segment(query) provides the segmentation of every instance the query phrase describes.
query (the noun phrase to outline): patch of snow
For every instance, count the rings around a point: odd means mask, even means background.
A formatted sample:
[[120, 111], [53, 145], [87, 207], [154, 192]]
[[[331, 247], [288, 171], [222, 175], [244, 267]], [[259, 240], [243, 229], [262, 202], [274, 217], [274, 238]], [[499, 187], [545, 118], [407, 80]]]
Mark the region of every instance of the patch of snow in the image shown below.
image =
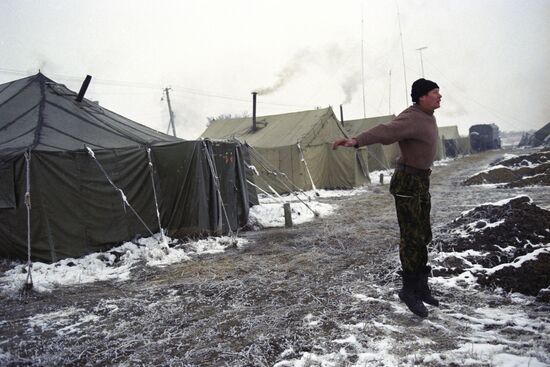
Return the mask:
[[333, 341], [336, 344], [345, 344], [348, 348], [342, 348], [337, 352], [322, 354], [307, 352], [303, 353], [299, 359], [294, 359], [281, 361], [275, 364], [274, 367], [305, 367], [314, 366], [329, 367], [345, 365], [349, 365], [345, 360], [351, 355], [357, 356], [353, 366], [368, 366], [372, 365], [389, 367], [401, 365], [393, 352], [395, 340], [390, 338], [376, 339], [369, 340], [366, 346], [360, 343], [354, 335], [341, 339], [337, 339]]
[[[256, 205], [249, 209], [249, 223], [260, 228], [277, 227], [284, 227], [285, 223], [283, 205], [279, 203], [280, 204], [266, 204]], [[312, 201], [308, 203], [296, 202], [290, 204], [293, 224], [301, 224], [315, 219], [314, 211], [319, 214], [319, 217], [324, 217], [330, 215], [336, 209], [336, 205]]]
[[501, 160], [507, 160], [515, 158], [519, 156], [520, 155], [515, 154], [508, 153], [504, 154]]
[[275, 192], [274, 195], [259, 194], [258, 197], [260, 204], [285, 203], [290, 203], [303, 201], [309, 203], [316, 200], [318, 198], [324, 198], [347, 197], [366, 193], [368, 191], [368, 187], [365, 186], [348, 190], [330, 190], [322, 189], [291, 193], [291, 194], [280, 195]]
[[[490, 206], [488, 205], [495, 206], [503, 206], [509, 204], [512, 200], [524, 197], [527, 195], [519, 195], [514, 197], [503, 199], [499, 201], [493, 202], [488, 202], [482, 203], [478, 205], [474, 208], [466, 211], [461, 212], [461, 217], [465, 216], [473, 211], [477, 208], [483, 206]], [[528, 196], [530, 204], [531, 203], [533, 203], [533, 200], [529, 197]]]
[[[147, 266], [154, 266], [158, 267], [189, 260], [194, 255], [223, 252], [229, 246], [234, 245], [231, 237], [213, 237], [188, 243], [182, 248], [171, 248], [157, 241], [155, 237], [141, 238], [136, 243], [128, 242], [104, 252], [93, 253], [77, 259], [73, 258], [67, 258], [51, 264], [36, 262], [32, 264], [32, 270], [33, 290], [40, 292], [48, 292], [59, 286], [79, 284], [110, 280], [115, 281], [124, 281], [130, 278], [132, 269], [139, 263], [143, 263]], [[0, 280], [0, 288], [4, 294], [16, 294], [25, 282], [27, 275], [27, 264], [19, 264], [8, 270]], [[241, 246], [247, 243], [247, 239], [237, 238], [236, 246]]]
[[454, 158], [445, 158], [440, 160], [434, 161], [433, 165], [434, 167], [441, 166], [446, 166], [450, 163], [456, 159]]
[[[470, 269], [456, 276], [447, 278], [443, 277], [434, 277], [430, 280], [435, 284], [439, 284], [447, 288], [474, 288], [478, 285], [477, 281], [477, 277], [473, 275]], [[482, 269], [481, 265], [477, 265], [478, 269]]]
[[389, 184], [389, 183], [394, 171], [395, 170], [392, 169], [388, 170], [381, 170], [369, 172], [369, 176], [371, 183], [371, 185], [380, 185], [380, 176], [382, 173], [383, 177], [383, 183], [385, 184]]
[[353, 294], [353, 297], [365, 302], [388, 302], [385, 300], [380, 298], [370, 297], [367, 296], [362, 294]]
[[547, 367], [548, 364], [538, 361], [535, 357], [527, 356], [519, 356], [507, 353], [498, 353], [493, 355], [491, 359], [491, 365], [495, 366], [504, 367], [523, 367], [527, 366], [532, 367]]
[[[451, 233], [461, 238], [466, 238], [470, 237], [473, 233], [478, 232], [482, 232], [489, 228], [497, 227], [505, 223], [504, 219], [491, 223], [484, 220], [478, 220], [474, 222], [464, 225], [463, 228], [453, 229]], [[480, 223], [484, 223], [484, 227], [480, 227]]]
[[315, 327], [320, 325], [321, 321], [318, 317], [316, 317], [312, 314], [307, 314], [304, 318], [304, 321], [308, 326]]
[[485, 270], [486, 274], [490, 275], [495, 273], [495, 272], [504, 268], [511, 267], [518, 268], [522, 266], [522, 264], [528, 261], [535, 260], [537, 259], [539, 254], [544, 253], [550, 253], [550, 247], [546, 247], [544, 248], [540, 248], [534, 251], [523, 256], [516, 257], [513, 262], [501, 264], [491, 268]]

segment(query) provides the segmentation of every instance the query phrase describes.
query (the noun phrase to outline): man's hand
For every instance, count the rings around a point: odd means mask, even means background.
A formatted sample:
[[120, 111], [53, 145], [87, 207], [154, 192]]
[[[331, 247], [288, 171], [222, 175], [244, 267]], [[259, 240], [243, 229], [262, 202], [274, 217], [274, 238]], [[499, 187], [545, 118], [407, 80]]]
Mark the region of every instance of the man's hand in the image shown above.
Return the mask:
[[354, 138], [346, 139], [348, 138], [340, 138], [333, 142], [332, 147], [333, 150], [335, 150], [339, 147], [338, 146], [350, 147], [354, 147], [358, 144], [356, 139]]

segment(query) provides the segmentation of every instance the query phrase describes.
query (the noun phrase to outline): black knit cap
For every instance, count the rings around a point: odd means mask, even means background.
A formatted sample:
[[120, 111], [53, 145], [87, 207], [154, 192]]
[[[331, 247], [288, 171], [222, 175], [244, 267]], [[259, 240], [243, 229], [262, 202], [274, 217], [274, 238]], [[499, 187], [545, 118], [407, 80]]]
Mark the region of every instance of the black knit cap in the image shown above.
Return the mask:
[[439, 87], [435, 82], [422, 78], [417, 80], [412, 84], [411, 94], [412, 100], [414, 103], [418, 103], [418, 99], [422, 96], [426, 95], [427, 94], [432, 90]]

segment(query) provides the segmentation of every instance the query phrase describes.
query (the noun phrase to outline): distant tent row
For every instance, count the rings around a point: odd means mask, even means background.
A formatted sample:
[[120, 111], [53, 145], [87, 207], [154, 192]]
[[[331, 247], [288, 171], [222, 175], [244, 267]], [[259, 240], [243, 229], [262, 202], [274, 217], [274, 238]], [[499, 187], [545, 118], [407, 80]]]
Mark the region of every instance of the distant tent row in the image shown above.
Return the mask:
[[[336, 118], [331, 107], [330, 108], [258, 117], [255, 131], [251, 117], [212, 121], [201, 137], [215, 139], [236, 139], [251, 146], [253, 152], [251, 160], [259, 174], [255, 179], [257, 184], [265, 191], [288, 192], [294, 190], [308, 190], [314, 187], [330, 189], [340, 188], [345, 189], [359, 186], [369, 181], [368, 172], [372, 171], [393, 169], [399, 153], [398, 143], [388, 145], [376, 144], [356, 150], [346, 149], [331, 150], [330, 145], [336, 139], [342, 137], [353, 137], [380, 124], [387, 123], [394, 119], [396, 115], [390, 115], [345, 121], [342, 125]], [[469, 138], [460, 137], [457, 126], [439, 127], [440, 140], [437, 147], [436, 160], [470, 153]], [[285, 180], [290, 184], [280, 183]]]
[[280, 193], [299, 190], [322, 189], [347, 189], [362, 185], [369, 180], [368, 171], [368, 156], [366, 150], [343, 149], [331, 150], [332, 141], [346, 136], [331, 107], [322, 109], [258, 117], [255, 131], [251, 117], [212, 121], [201, 137], [217, 139], [237, 139], [248, 144], [251, 148], [251, 160], [259, 175], [255, 177], [256, 184], [264, 190], [269, 192], [273, 189]]
[[239, 228], [247, 223], [250, 197], [246, 183], [244, 157], [247, 153], [242, 145], [227, 142], [185, 141], [155, 131], [108, 110], [86, 99], [77, 102], [76, 93], [40, 74], [0, 85], [0, 257], [27, 259], [27, 204], [30, 204], [31, 252], [34, 260], [53, 261], [107, 249], [121, 242], [140, 236], [148, 236], [159, 231], [159, 223], [156, 213], [155, 198], [157, 194], [161, 225], [171, 237], [182, 237], [203, 234], [218, 234]]

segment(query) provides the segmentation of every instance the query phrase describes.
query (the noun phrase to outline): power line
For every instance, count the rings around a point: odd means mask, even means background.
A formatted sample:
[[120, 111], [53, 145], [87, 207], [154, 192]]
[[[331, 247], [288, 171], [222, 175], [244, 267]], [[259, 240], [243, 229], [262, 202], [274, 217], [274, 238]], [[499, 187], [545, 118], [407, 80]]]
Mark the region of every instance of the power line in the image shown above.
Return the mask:
[[[141, 82], [125, 81], [94, 78], [94, 83], [96, 84], [121, 87], [155, 89], [155, 90], [164, 89], [163, 85], [145, 82]], [[219, 94], [207, 91], [190, 88], [179, 85], [173, 85], [180, 92], [206, 97], [230, 100], [245, 103], [250, 103], [249, 99], [240, 98], [226, 95]], [[261, 102], [257, 104], [291, 107], [310, 108], [312, 107], [309, 105], [305, 105], [289, 104], [274, 102]], [[19, 75], [25, 76], [30, 74], [28, 71], [0, 68], [0, 73]], [[82, 78], [81, 77], [59, 74], [49, 74], [55, 77], [63, 80], [67, 80], [77, 82], [81, 82]]]
[[505, 121], [512, 121], [521, 125], [521, 121], [517, 120], [517, 119], [504, 116], [494, 110], [490, 107], [485, 105], [473, 98], [468, 95], [468, 93], [462, 91], [461, 88], [449, 79], [446, 76], [439, 68], [432, 63], [428, 61], [431, 67], [435, 68], [439, 73], [444, 81], [453, 87], [466, 99], [476, 104], [499, 119]]

